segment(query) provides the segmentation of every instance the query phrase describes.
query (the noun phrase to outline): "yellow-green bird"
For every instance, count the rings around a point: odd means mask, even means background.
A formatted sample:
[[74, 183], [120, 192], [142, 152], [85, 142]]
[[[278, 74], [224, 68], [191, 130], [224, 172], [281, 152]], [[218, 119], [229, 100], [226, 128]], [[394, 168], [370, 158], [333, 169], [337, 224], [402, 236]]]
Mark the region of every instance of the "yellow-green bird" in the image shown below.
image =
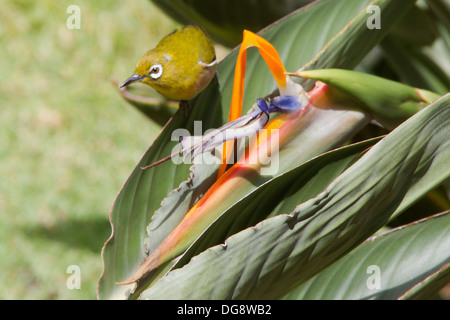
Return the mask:
[[158, 43], [156, 47], [146, 52], [137, 64], [133, 75], [120, 85], [120, 88], [139, 81], [148, 85], [170, 100], [176, 100], [184, 102], [193, 98], [199, 94], [211, 81], [215, 77], [217, 64], [214, 46], [212, 40], [202, 28], [196, 24], [192, 23], [180, 29], [177, 29], [165, 37]]

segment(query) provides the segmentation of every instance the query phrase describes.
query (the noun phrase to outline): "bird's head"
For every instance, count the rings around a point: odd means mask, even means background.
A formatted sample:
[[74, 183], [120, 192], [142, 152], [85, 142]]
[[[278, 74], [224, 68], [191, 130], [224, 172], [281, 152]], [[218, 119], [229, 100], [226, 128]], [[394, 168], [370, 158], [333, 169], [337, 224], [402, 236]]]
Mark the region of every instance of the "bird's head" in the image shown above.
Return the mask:
[[120, 85], [120, 88], [124, 87], [132, 83], [141, 82], [146, 84], [152, 87], [162, 87], [170, 85], [170, 79], [171, 57], [166, 53], [161, 54], [158, 50], [152, 49], [147, 52], [138, 62], [135, 69], [134, 73], [125, 81]]

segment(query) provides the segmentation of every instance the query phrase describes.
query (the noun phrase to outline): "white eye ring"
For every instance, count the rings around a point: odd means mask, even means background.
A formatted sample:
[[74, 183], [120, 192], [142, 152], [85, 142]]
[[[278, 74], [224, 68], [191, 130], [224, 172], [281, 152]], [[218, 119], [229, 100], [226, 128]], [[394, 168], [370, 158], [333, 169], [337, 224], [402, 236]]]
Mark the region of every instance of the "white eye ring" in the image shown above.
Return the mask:
[[158, 79], [162, 74], [163, 70], [162, 66], [159, 64], [158, 64], [150, 67], [149, 76], [154, 79]]

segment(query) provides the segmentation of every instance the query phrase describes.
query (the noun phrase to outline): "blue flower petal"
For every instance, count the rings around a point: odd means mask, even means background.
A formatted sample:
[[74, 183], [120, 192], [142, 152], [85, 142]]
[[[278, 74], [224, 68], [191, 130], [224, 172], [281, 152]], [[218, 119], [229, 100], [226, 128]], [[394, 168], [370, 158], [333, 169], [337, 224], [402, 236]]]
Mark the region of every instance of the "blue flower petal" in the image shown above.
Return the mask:
[[278, 96], [273, 99], [269, 104], [268, 108], [269, 112], [278, 112], [287, 113], [292, 112], [298, 110], [301, 106], [301, 105], [297, 97], [291, 96]]
[[256, 102], [258, 107], [266, 114], [268, 115], [269, 113], [269, 108], [265, 100], [261, 98], [258, 98]]

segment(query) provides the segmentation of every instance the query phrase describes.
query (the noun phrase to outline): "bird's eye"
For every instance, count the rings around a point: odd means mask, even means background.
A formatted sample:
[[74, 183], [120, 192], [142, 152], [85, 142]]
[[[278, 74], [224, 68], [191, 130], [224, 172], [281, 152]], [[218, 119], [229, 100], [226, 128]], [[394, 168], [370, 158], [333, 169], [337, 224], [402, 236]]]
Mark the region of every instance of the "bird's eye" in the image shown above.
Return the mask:
[[149, 76], [154, 79], [158, 79], [161, 75], [163, 71], [163, 70], [162, 66], [158, 64], [159, 65], [154, 65], [150, 67]]

